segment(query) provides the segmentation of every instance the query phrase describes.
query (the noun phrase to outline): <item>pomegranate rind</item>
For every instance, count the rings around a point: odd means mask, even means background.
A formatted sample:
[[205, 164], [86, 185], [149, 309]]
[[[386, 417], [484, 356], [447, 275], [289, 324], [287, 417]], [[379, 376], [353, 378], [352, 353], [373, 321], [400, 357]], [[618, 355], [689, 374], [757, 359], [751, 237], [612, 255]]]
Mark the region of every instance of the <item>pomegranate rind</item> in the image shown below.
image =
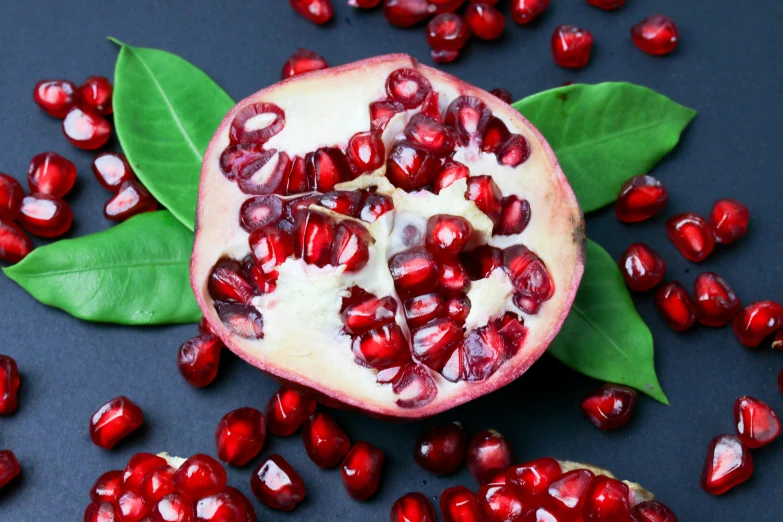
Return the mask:
[[[250, 364], [330, 405], [354, 408], [382, 418], [422, 418], [436, 414], [494, 391], [518, 378], [544, 353], [567, 317], [584, 271], [585, 251], [584, 221], [581, 209], [552, 149], [541, 134], [523, 116], [495, 97], [452, 76], [421, 64], [403, 53], [376, 57], [331, 69], [302, 74], [266, 88], [238, 103], [226, 116], [208, 146], [202, 168], [197, 209], [194, 250], [191, 262], [191, 284], [202, 312], [226, 346]], [[460, 95], [478, 97], [505, 123], [528, 140], [531, 152], [525, 176], [528, 190], [536, 192], [541, 208], [534, 206], [532, 222], [525, 232], [530, 238], [536, 221], [540, 224], [534, 248], [550, 270], [557, 290], [547, 305], [547, 312], [539, 315], [524, 347], [487, 379], [478, 383], [450, 383], [440, 376], [433, 374], [439, 386], [438, 396], [428, 404], [412, 409], [399, 407], [388, 386], [381, 391], [374, 378], [358, 383], [346, 369], [352, 362], [349, 353], [334, 356], [341, 359], [338, 366], [326, 369], [318, 362], [306, 360], [316, 347], [296, 345], [296, 339], [291, 339], [291, 350], [286, 354], [266, 340], [239, 339], [220, 322], [206, 284], [212, 268], [221, 256], [235, 254], [242, 241], [231, 237], [237, 226], [236, 211], [247, 197], [223, 176], [219, 167], [220, 154], [229, 144], [229, 128], [236, 114], [248, 104], [263, 102], [279, 104], [286, 112], [286, 126], [300, 118], [307, 118], [322, 142], [327, 138], [342, 147], [354, 133], [370, 128], [368, 111], [362, 108], [385, 97], [385, 80], [391, 72], [404, 67], [413, 68], [427, 78], [446, 103]], [[288, 155], [303, 155], [316, 148], [306, 137], [286, 145]], [[338, 115], [342, 119], [336, 132], [325, 132], [321, 126]], [[357, 110], [340, 111], [336, 100], [358, 106]], [[266, 144], [270, 148], [278, 146], [274, 141], [285, 134], [285, 129]], [[522, 184], [522, 175], [512, 181]], [[508, 246], [515, 243], [510, 235]]]

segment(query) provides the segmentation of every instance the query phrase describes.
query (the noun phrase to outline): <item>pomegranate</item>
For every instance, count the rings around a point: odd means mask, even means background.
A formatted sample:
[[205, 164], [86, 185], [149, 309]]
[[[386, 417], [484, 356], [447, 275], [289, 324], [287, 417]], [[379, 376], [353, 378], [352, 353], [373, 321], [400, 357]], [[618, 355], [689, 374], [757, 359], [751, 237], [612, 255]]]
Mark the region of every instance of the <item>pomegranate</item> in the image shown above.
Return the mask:
[[589, 31], [570, 25], [560, 25], [556, 29], [551, 39], [551, 48], [555, 63], [561, 67], [568, 68], [580, 68], [585, 66], [589, 60], [593, 44], [593, 36]]
[[619, 265], [623, 276], [629, 288], [634, 291], [643, 292], [652, 289], [663, 280], [666, 264], [657, 252], [651, 247], [643, 243], [633, 243], [625, 250], [620, 259]]
[[319, 25], [327, 23], [333, 17], [333, 8], [331, 4], [331, 0], [289, 0], [291, 5], [296, 12], [300, 15], [314, 23]]
[[109, 220], [122, 221], [126, 220], [138, 214], [146, 212], [151, 212], [157, 209], [157, 202], [144, 186], [136, 181], [130, 180], [124, 182], [119, 188], [117, 192], [104, 206], [104, 217]]
[[505, 469], [510, 466], [512, 459], [511, 449], [508, 443], [501, 434], [493, 430], [484, 430], [476, 435], [472, 440], [468, 449], [467, 460], [468, 469], [479, 484], [484, 484], [496, 470]]
[[701, 477], [701, 485], [704, 490], [714, 495], [720, 495], [750, 478], [753, 472], [754, 467], [751, 453], [738, 437], [731, 435], [720, 435], [712, 440], [708, 448]]
[[582, 401], [581, 408], [593, 424], [601, 430], [611, 430], [625, 425], [629, 421], [637, 400], [637, 392], [633, 389], [624, 386], [613, 384], [604, 384]]
[[18, 391], [21, 380], [16, 361], [11, 357], [6, 355], [0, 354], [0, 415], [6, 415], [15, 411], [18, 404]]
[[61, 119], [65, 117], [73, 106], [75, 102], [76, 92], [76, 87], [72, 82], [65, 80], [42, 80], [35, 85], [33, 92], [33, 99], [36, 104], [48, 114], [53, 117]]
[[333, 468], [340, 464], [350, 449], [351, 445], [350, 440], [345, 432], [330, 414], [323, 412], [315, 412], [305, 423], [302, 431], [305, 450], [312, 461], [322, 468]]
[[46, 238], [51, 238], [63, 235], [71, 228], [73, 215], [69, 205], [61, 199], [41, 193], [33, 193], [22, 200], [21, 212], [19, 222], [25, 230], [35, 235]]
[[681, 332], [690, 328], [696, 322], [695, 304], [685, 288], [679, 282], [675, 281], [666, 284], [659, 288], [656, 293], [654, 302], [658, 311], [663, 317], [669, 326], [676, 332]]
[[632, 520], [635, 522], [678, 522], [677, 518], [670, 508], [656, 501], [646, 501], [634, 506], [632, 513]]
[[97, 112], [89, 108], [76, 106], [72, 108], [66, 115], [62, 125], [62, 132], [71, 144], [78, 148], [86, 150], [92, 150], [97, 149], [106, 144], [110, 136], [111, 130], [111, 126], [107, 120]]
[[269, 431], [278, 436], [287, 436], [292, 434], [315, 412], [316, 404], [314, 401], [303, 396], [299, 392], [283, 387], [281, 387], [270, 399], [266, 407], [265, 415]]
[[740, 302], [733, 290], [724, 279], [712, 272], [706, 272], [699, 275], [694, 282], [695, 312], [698, 322], [706, 326], [721, 327], [731, 322], [740, 309]]
[[34, 248], [32, 243], [28, 236], [13, 222], [0, 219], [0, 260], [5, 260], [14, 263], [18, 262], [25, 258]]
[[42, 193], [57, 198], [63, 198], [72, 188], [76, 180], [76, 167], [72, 162], [54, 152], [45, 152], [37, 155], [32, 159], [28, 169], [28, 183], [31, 193]]
[[237, 466], [243, 466], [255, 457], [262, 449], [266, 435], [266, 422], [260, 411], [249, 407], [243, 407], [228, 413], [221, 419], [216, 430], [215, 438], [218, 458], [221, 460]]
[[549, 4], [549, 0], [511, 0], [511, 14], [512, 18], [517, 24], [526, 25], [530, 23], [540, 16], [547, 8]]
[[740, 312], [734, 317], [733, 324], [734, 333], [738, 339], [744, 346], [753, 347], [757, 346], [766, 338], [783, 327], [783, 307], [775, 301], [765, 300], [751, 303], [742, 308]]
[[631, 178], [622, 185], [615, 207], [616, 214], [621, 221], [630, 223], [642, 221], [650, 218], [657, 214], [664, 208], [668, 201], [668, 192], [664, 185], [654, 177], [646, 175], [639, 175]]
[[631, 27], [631, 38], [635, 45], [647, 54], [656, 56], [668, 54], [676, 48], [679, 40], [678, 30], [673, 20], [666, 16], [659, 14], [655, 14], [648, 17]]
[[780, 435], [780, 422], [775, 412], [765, 403], [752, 397], [745, 396], [737, 399], [734, 406], [734, 417], [739, 439], [746, 447], [753, 449], [761, 447], [770, 443]]
[[100, 76], [93, 76], [86, 79], [84, 83], [79, 87], [77, 93], [79, 102], [103, 115], [111, 114], [113, 111], [112, 104], [113, 88], [111, 83], [107, 78]]
[[280, 455], [271, 455], [255, 469], [251, 477], [251, 488], [255, 496], [263, 503], [271, 508], [283, 511], [291, 511], [304, 499], [305, 495], [304, 483], [298, 474]]
[[14, 178], [6, 174], [0, 173], [0, 219], [12, 221], [16, 220], [19, 216], [21, 207], [22, 200], [24, 196], [24, 190], [21, 184]]
[[586, 0], [588, 5], [594, 6], [607, 11], [617, 9], [625, 4], [625, 0]]
[[493, 40], [498, 38], [502, 35], [505, 25], [505, 16], [494, 7], [488, 3], [471, 3], [468, 7], [465, 13], [466, 22], [471, 33], [477, 37], [484, 40]]
[[0, 453], [0, 490], [21, 473], [21, 468], [14, 454], [11, 450], [2, 450]]
[[118, 442], [141, 426], [143, 422], [143, 412], [138, 406], [125, 396], [119, 396], [106, 403], [91, 417], [90, 426], [90, 435], [94, 444], [105, 449], [111, 449]]
[[480, 517], [476, 495], [468, 489], [462, 486], [457, 486], [445, 489], [440, 497], [440, 510], [445, 522], [480, 522]]
[[341, 471], [343, 482], [347, 493], [353, 498], [360, 501], [366, 500], [376, 492], [379, 483], [384, 461], [384, 455], [381, 450], [366, 442], [360, 441], [355, 443], [342, 462]]
[[[418, 418], [441, 412], [505, 385], [521, 375], [548, 346], [568, 312], [583, 271], [583, 222], [580, 210], [546, 143], [513, 108], [491, 95], [399, 54], [292, 77], [239, 103], [226, 118], [209, 146], [202, 171], [191, 281], [205, 319], [224, 344], [247, 361], [316, 399], [360, 409], [381, 417]], [[483, 146], [492, 121], [500, 121], [508, 134], [487, 152]], [[292, 434], [314, 411], [303, 410], [281, 433]], [[289, 416], [268, 413], [266, 417], [271, 432]], [[386, 1], [387, 10], [401, 4]]]
[[188, 384], [198, 388], [208, 386], [215, 378], [218, 371], [221, 350], [223, 346], [220, 340], [208, 334], [202, 334], [187, 341], [179, 348], [177, 362], [179, 371]]
[[432, 506], [428, 498], [420, 493], [409, 493], [396, 500], [391, 509], [390, 522], [436, 522], [436, 517]]
[[467, 442], [464, 430], [461, 424], [456, 422], [447, 425], [431, 427], [421, 433], [415, 445], [414, 458], [421, 467], [438, 475], [446, 475], [454, 472], [461, 466], [467, 452]]
[[377, 6], [382, 0], [348, 0], [348, 5], [358, 8], [363, 9], [369, 9]]
[[712, 230], [704, 219], [700, 216], [694, 213], [683, 213], [671, 217], [666, 223], [666, 230], [669, 238], [687, 260], [698, 262], [702, 261], [713, 252], [715, 240]]
[[327, 61], [321, 56], [313, 51], [303, 48], [299, 48], [286, 62], [283, 66], [281, 74], [281, 81], [296, 75], [318, 70], [329, 68]]
[[133, 170], [124, 154], [115, 152], [103, 152], [96, 155], [92, 163], [92, 170], [97, 180], [103, 187], [112, 192], [118, 192], [123, 184], [128, 181], [135, 181], [136, 177]]
[[739, 201], [732, 199], [721, 199], [715, 202], [709, 217], [709, 221], [715, 236], [716, 242], [724, 244], [733, 243], [741, 237], [745, 235], [747, 231], [749, 218], [749, 210]]

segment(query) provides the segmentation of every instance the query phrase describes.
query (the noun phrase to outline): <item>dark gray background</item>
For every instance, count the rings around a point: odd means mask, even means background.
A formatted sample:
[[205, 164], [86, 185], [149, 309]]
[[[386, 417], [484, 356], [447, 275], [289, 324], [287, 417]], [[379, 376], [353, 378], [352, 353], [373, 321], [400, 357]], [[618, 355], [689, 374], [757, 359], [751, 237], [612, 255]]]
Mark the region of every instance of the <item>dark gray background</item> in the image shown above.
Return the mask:
[[[709, 0], [668, 1], [632, 0], [618, 12], [608, 13], [586, 6], [583, 0], [555, 0], [541, 21], [525, 29], [510, 22], [501, 43], [472, 42], [461, 60], [443, 68], [483, 88], [507, 87], [519, 98], [572, 80], [590, 83], [619, 79], [646, 85], [700, 112], [678, 148], [653, 171], [670, 188], [670, 204], [662, 215], [641, 225], [622, 226], [609, 208], [588, 216], [588, 233], [616, 258], [631, 241], [646, 241], [660, 251], [669, 265], [667, 276], [690, 286], [697, 273], [712, 269], [727, 278], [743, 301], [783, 298], [780, 213], [781, 181], [780, 64], [782, 4], [774, 0], [747, 3]], [[635, 299], [656, 340], [656, 368], [672, 406], [666, 407], [642, 396], [629, 427], [602, 434], [585, 420], [577, 406], [582, 396], [599, 384], [545, 357], [514, 385], [428, 421], [395, 425], [344, 412], [336, 414], [353, 439], [367, 439], [386, 451], [387, 463], [379, 493], [365, 504], [348, 499], [337, 471], [319, 471], [306, 457], [299, 437], [270, 438], [263, 453], [280, 452], [298, 469], [307, 484], [307, 500], [289, 515], [256, 505], [260, 520], [386, 520], [393, 500], [416, 489], [435, 499], [449, 485], [476, 487], [467, 471], [439, 479], [416, 467], [411, 456], [414, 439], [425, 425], [457, 419], [471, 432], [495, 427], [509, 439], [519, 460], [549, 455], [594, 463], [645, 485], [675, 510], [681, 521], [780, 521], [783, 490], [783, 442], [755, 452], [756, 470], [751, 481], [717, 499], [699, 489], [699, 475], [709, 439], [733, 430], [732, 407], [737, 396], [751, 394], [783, 411], [783, 400], [774, 383], [783, 357], [767, 350], [751, 351], [740, 346], [729, 329], [696, 328], [683, 336], [672, 333], [655, 313], [650, 295]], [[133, 328], [85, 323], [40, 304], [0, 274], [0, 352], [16, 357], [23, 376], [19, 412], [0, 419], [0, 448], [12, 448], [22, 464], [24, 479], [0, 494], [0, 521], [81, 520], [90, 485], [104, 471], [123, 466], [135, 451], [165, 451], [182, 456], [214, 451], [213, 433], [220, 416], [241, 405], [262, 408], [278, 385], [226, 351], [218, 379], [207, 390], [194, 390], [181, 379], [174, 364], [177, 347], [196, 332], [195, 327]], [[423, 27], [405, 31], [390, 28], [380, 11], [358, 12], [335, 0], [336, 17], [328, 27], [317, 27], [295, 15], [284, 0], [196, 1], [135, 0], [127, 2], [8, 0], [0, 4], [0, 170], [23, 180], [31, 156], [52, 149], [75, 161], [80, 175], [76, 190], [68, 197], [76, 215], [72, 238], [106, 229], [101, 209], [108, 196], [89, 171], [92, 154], [72, 148], [60, 133], [60, 122], [45, 115], [30, 101], [33, 84], [43, 78], [69, 78], [77, 83], [93, 73], [111, 77], [118, 48], [104, 39], [108, 34], [132, 44], [169, 50], [200, 66], [237, 100], [278, 80], [282, 64], [299, 45], [318, 51], [334, 65], [384, 53], [407, 52], [430, 64]], [[665, 217], [684, 210], [707, 214], [715, 198], [728, 196], [739, 198], [751, 208], [752, 224], [748, 236], [732, 247], [720, 248], [700, 266], [687, 262], [664, 237]], [[144, 409], [146, 426], [109, 453], [90, 444], [88, 418], [105, 400], [126, 393]], [[658, 60], [642, 53], [629, 42], [629, 26], [655, 11], [670, 15], [680, 27], [681, 45], [673, 55]], [[576, 24], [591, 30], [597, 41], [589, 67], [579, 71], [560, 70], [552, 63], [548, 38], [559, 23]], [[231, 484], [248, 493], [249, 468], [229, 470]]]

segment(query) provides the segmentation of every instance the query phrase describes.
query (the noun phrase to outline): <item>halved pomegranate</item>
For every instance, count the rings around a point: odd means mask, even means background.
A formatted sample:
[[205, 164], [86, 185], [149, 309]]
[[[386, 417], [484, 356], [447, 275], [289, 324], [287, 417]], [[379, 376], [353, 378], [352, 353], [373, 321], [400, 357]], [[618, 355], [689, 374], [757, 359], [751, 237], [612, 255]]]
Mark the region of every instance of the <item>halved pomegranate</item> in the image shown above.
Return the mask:
[[[526, 120], [499, 98], [402, 55], [390, 55], [290, 78], [239, 103], [227, 116], [208, 147], [202, 171], [191, 279], [197, 300], [215, 334], [236, 354], [294, 388], [331, 404], [354, 407], [382, 417], [427, 417], [483, 395], [516, 379], [543, 353], [567, 316], [583, 271], [584, 234], [581, 210], [548, 144]], [[267, 415], [270, 431], [275, 432], [274, 417]]]

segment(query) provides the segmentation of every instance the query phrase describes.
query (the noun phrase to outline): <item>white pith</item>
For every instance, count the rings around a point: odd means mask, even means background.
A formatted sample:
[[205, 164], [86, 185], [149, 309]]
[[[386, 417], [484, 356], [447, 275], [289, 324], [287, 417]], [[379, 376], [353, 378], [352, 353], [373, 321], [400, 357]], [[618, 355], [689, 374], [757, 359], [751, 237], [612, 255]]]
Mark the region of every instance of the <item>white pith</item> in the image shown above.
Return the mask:
[[[407, 193], [392, 186], [384, 176], [385, 167], [336, 188], [373, 187], [392, 198], [396, 209], [367, 227], [374, 239], [367, 266], [356, 274], [345, 274], [340, 266], [319, 268], [291, 258], [278, 268], [280, 274], [275, 292], [254, 298], [253, 303], [264, 317], [264, 340], [250, 341], [233, 336], [221, 325], [206, 287], [213, 265], [223, 256], [242, 260], [249, 252], [248, 235], [238, 224], [238, 208], [249, 197], [221, 174], [217, 160], [229, 142], [230, 114], [213, 139], [205, 159], [201, 180], [197, 230], [191, 277], [204, 314], [230, 348], [255, 365], [279, 377], [313, 389], [338, 401], [386, 416], [414, 417], [439, 411], [479, 396], [517, 377], [539, 356], [563, 321], [582, 271], [582, 219], [580, 210], [547, 144], [516, 111], [488, 94], [396, 54], [333, 70], [298, 76], [240, 102], [239, 106], [261, 101], [275, 103], [286, 112], [285, 128], [266, 143], [265, 148], [283, 150], [290, 156], [303, 155], [325, 145], [343, 148], [353, 134], [369, 130], [369, 104], [386, 97], [385, 86], [389, 73], [404, 66], [418, 69], [440, 94], [441, 111], [458, 95], [478, 95], [512, 132], [526, 136], [531, 148], [530, 158], [517, 168], [498, 165], [495, 155], [482, 153], [473, 145], [459, 149], [454, 159], [468, 165], [472, 176], [491, 174], [505, 197], [514, 194], [531, 202], [531, 222], [523, 233], [515, 236], [491, 236], [492, 223], [472, 202], [465, 199], [466, 181], [458, 181], [437, 195], [427, 192]], [[433, 372], [440, 389], [433, 405], [420, 411], [398, 408], [391, 386], [377, 384], [375, 372], [355, 363], [350, 336], [343, 333], [340, 309], [345, 290], [355, 284], [378, 296], [396, 295], [387, 262], [393, 254], [406, 249], [399, 237], [403, 224], [423, 225], [429, 216], [441, 213], [462, 216], [474, 227], [473, 246], [486, 243], [501, 248], [521, 242], [540, 256], [550, 271], [556, 292], [535, 316], [522, 315], [529, 330], [525, 345], [515, 358], [505, 363], [484, 383], [452, 383]], [[513, 287], [504, 271], [498, 269], [490, 278], [474, 282], [468, 294], [472, 307], [466, 323], [466, 332], [500, 315], [505, 309], [519, 312], [512, 303]], [[393, 117], [382, 137], [389, 153], [391, 142], [418, 109]], [[408, 333], [400, 303], [396, 321]]]

